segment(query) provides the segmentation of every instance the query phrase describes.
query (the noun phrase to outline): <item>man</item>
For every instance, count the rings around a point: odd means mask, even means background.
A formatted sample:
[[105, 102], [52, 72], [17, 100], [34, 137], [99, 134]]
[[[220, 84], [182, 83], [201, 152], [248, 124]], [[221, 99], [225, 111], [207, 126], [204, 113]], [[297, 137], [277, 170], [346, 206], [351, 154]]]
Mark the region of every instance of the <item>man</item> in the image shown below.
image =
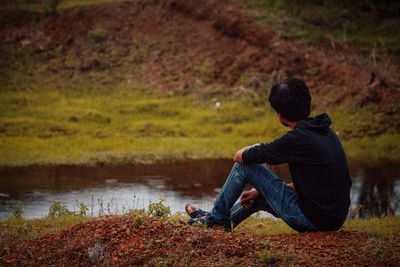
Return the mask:
[[[327, 113], [309, 119], [311, 107], [311, 98], [308, 87], [303, 81], [295, 78], [289, 78], [281, 83], [273, 86], [270, 92], [269, 101], [275, 111], [280, 122], [291, 130], [283, 136], [269, 143], [259, 144], [242, 148], [234, 156], [235, 163], [232, 170], [218, 196], [211, 212], [205, 212], [189, 204], [184, 208], [192, 218], [188, 224], [196, 222], [212, 226], [220, 225], [228, 229], [232, 229], [253, 213], [263, 210], [282, 220], [292, 228], [300, 232], [311, 231], [327, 231], [338, 230], [343, 224], [347, 216], [350, 203], [350, 194], [351, 182], [345, 153], [341, 144], [334, 131], [330, 127], [331, 121]], [[287, 162], [292, 176], [293, 184], [287, 184], [278, 178], [266, 165], [282, 164]], [[253, 186], [252, 191], [243, 192], [244, 188], [247, 183]]]

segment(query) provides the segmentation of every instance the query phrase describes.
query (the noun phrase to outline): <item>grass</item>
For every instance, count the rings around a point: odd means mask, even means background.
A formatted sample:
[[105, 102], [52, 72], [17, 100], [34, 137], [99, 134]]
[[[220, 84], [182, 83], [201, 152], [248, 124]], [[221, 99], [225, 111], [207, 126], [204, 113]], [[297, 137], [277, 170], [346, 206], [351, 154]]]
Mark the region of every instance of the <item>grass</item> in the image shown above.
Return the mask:
[[[230, 158], [238, 148], [247, 144], [271, 140], [287, 131], [280, 126], [273, 113], [262, 108], [251, 108], [245, 99], [222, 102], [222, 109], [215, 109], [212, 102], [201, 102], [182, 97], [143, 97], [135, 91], [121, 91], [103, 95], [71, 95], [65, 93], [51, 91], [31, 92], [27, 94], [4, 92], [1, 97], [0, 138], [3, 147], [0, 153], [0, 165], [53, 164], [90, 164], [98, 162], [127, 161], [150, 161], [191, 158]], [[369, 157], [396, 159], [400, 149], [396, 141], [399, 134], [387, 134], [382, 136], [349, 139], [344, 143], [350, 156], [360, 158], [365, 154]], [[247, 110], [241, 114], [233, 115], [236, 109]], [[371, 142], [376, 145], [371, 147]], [[335, 128], [341, 130], [340, 126]]]
[[[112, 89], [99, 83], [97, 90], [92, 90], [93, 83], [88, 78], [87, 82], [74, 82], [62, 89], [33, 87], [28, 90], [1, 90], [0, 95], [0, 165], [59, 164], [86, 164], [122, 162], [151, 162], [169, 160], [208, 158], [230, 158], [238, 148], [248, 144], [270, 141], [285, 133], [288, 129], [280, 125], [271, 109], [262, 100], [243, 96], [235, 99], [223, 98], [217, 99], [221, 106], [216, 108], [216, 99], [207, 99], [199, 100], [189, 96], [171, 96], [153, 93], [141, 85], [133, 86], [122, 83]], [[399, 134], [395, 131], [384, 129], [383, 117], [363, 124], [363, 117], [373, 117], [373, 110], [364, 109], [363, 113], [349, 114], [344, 107], [332, 112], [334, 128], [342, 139], [348, 154], [351, 158], [397, 160], [400, 154]]]
[[[118, 159], [139, 161], [149, 159], [212, 158], [225, 157], [232, 154], [237, 147], [244, 145], [251, 140], [255, 142], [257, 136], [262, 136], [269, 123], [273, 131], [282, 131], [271, 113], [260, 110], [252, 119], [252, 109], [238, 116], [233, 115], [235, 108], [247, 106], [246, 100], [239, 100], [223, 102], [221, 109], [217, 110], [212, 102], [203, 102], [184, 97], [144, 96], [135, 90], [117, 89], [109, 93], [73, 93], [66, 91], [42, 90], [38, 91], [32, 90], [28, 93], [14, 92], [1, 92], [0, 126], [2, 149], [0, 159], [1, 165], [13, 165], [63, 163], [90, 163]], [[260, 127], [256, 120], [265, 117], [267, 123]]]
[[[0, 165], [59, 164], [94, 164], [100, 162], [148, 162], [197, 158], [229, 158], [242, 146], [254, 143], [270, 141], [289, 130], [280, 125], [265, 99], [257, 95], [233, 97], [221, 95], [198, 98], [192, 95], [173, 95], [156, 93], [148, 86], [135, 83], [120, 74], [109, 70], [93, 71], [77, 75], [68, 71], [49, 75], [46, 65], [36, 65], [34, 56], [20, 57], [12, 67], [6, 70], [6, 82], [0, 86]], [[397, 160], [400, 155], [399, 135], [395, 127], [390, 125], [385, 116], [377, 115], [376, 106], [365, 107], [359, 110], [349, 102], [329, 112], [334, 122], [333, 126], [341, 138], [350, 157], [360, 159], [378, 159]]]
[[385, 237], [394, 237], [399, 236], [400, 232], [400, 216], [387, 216], [379, 218], [375, 217], [367, 219], [353, 219], [345, 221], [344, 229], [352, 231], [359, 231], [373, 233]]
[[380, 50], [381, 54], [386, 53], [394, 55], [399, 55], [400, 51], [400, 46], [398, 41], [400, 37], [399, 33], [395, 30], [400, 21], [396, 13], [400, 8], [399, 3], [394, 1], [383, 1], [378, 3], [377, 1], [304, 1], [300, 2], [284, 0], [239, 0], [249, 7], [249, 14], [262, 23], [279, 30], [280, 35], [287, 35], [309, 41], [313, 44], [322, 45], [332, 45], [332, 41], [338, 45], [356, 45], [363, 51], [369, 53], [375, 48]]
[[[45, 0], [30, 1], [28, 0], [0, 0], [0, 5], [13, 5], [21, 9], [34, 12], [44, 13], [48, 12]], [[81, 6], [85, 6], [97, 4], [104, 4], [125, 1], [123, 0], [62, 0], [60, 4], [57, 6], [57, 10], [80, 7]], [[49, 3], [53, 0], [50, 0]]]
[[[344, 225], [341, 229], [347, 231], [355, 231], [372, 233], [382, 237], [390, 238], [398, 236], [400, 233], [400, 216], [385, 216], [380, 218], [376, 217], [361, 219], [348, 219]], [[297, 233], [293, 230], [282, 221], [268, 218], [264, 218], [253, 216], [245, 221], [239, 226], [238, 230], [242, 227], [249, 230], [257, 235], [268, 235], [292, 234]]]

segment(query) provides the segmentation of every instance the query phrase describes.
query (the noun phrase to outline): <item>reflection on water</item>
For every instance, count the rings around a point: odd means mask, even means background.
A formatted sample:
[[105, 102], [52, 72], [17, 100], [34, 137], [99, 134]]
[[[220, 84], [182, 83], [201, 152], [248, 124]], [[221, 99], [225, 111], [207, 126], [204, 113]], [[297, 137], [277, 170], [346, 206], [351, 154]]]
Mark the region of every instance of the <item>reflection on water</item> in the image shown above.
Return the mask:
[[353, 214], [357, 217], [364, 217], [388, 215], [399, 215], [400, 211], [400, 168], [399, 164], [391, 164], [367, 165], [353, 163], [352, 166], [353, 185], [352, 192], [352, 206]]
[[[95, 215], [126, 211], [130, 209], [139, 209], [146, 208], [150, 202], [155, 202], [162, 197], [173, 212], [183, 211], [183, 207], [186, 202], [191, 202], [205, 209], [210, 209], [214, 199], [225, 180], [232, 166], [232, 160], [199, 160], [184, 162], [147, 165], [95, 166], [97, 167], [79, 166], [68, 166], [0, 168], [0, 219], [11, 215], [13, 206], [21, 203], [26, 217], [40, 217], [46, 215], [51, 204], [56, 201], [66, 203], [71, 210], [78, 210], [79, 203], [84, 203], [89, 209], [89, 213]], [[398, 164], [390, 163], [381, 163], [373, 166], [357, 162], [351, 162], [351, 169], [353, 184], [351, 195], [352, 203], [350, 217], [366, 217], [400, 213], [400, 168]], [[285, 166], [280, 166], [277, 172], [279, 177], [286, 181], [290, 181], [290, 174]]]

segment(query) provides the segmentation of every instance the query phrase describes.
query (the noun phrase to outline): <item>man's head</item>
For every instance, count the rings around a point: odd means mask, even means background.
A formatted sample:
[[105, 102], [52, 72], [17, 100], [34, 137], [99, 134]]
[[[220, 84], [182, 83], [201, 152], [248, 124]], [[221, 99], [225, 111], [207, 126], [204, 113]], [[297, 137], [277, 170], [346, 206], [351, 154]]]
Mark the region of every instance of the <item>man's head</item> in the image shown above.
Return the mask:
[[274, 85], [271, 89], [269, 97], [269, 101], [271, 105], [278, 114], [281, 123], [288, 127], [287, 122], [296, 122], [302, 120], [307, 119], [310, 114], [311, 108], [311, 96], [308, 88], [306, 84], [302, 80], [290, 77], [282, 82]]

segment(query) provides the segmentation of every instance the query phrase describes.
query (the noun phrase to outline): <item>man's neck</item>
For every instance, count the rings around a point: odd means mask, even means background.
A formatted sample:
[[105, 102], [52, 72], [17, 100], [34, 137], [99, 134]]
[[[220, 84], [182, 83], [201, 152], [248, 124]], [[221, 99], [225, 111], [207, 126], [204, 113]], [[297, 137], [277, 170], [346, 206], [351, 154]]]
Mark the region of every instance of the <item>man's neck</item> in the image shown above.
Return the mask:
[[293, 130], [296, 126], [297, 122], [290, 122], [288, 121], [287, 123], [289, 128], [291, 128]]

